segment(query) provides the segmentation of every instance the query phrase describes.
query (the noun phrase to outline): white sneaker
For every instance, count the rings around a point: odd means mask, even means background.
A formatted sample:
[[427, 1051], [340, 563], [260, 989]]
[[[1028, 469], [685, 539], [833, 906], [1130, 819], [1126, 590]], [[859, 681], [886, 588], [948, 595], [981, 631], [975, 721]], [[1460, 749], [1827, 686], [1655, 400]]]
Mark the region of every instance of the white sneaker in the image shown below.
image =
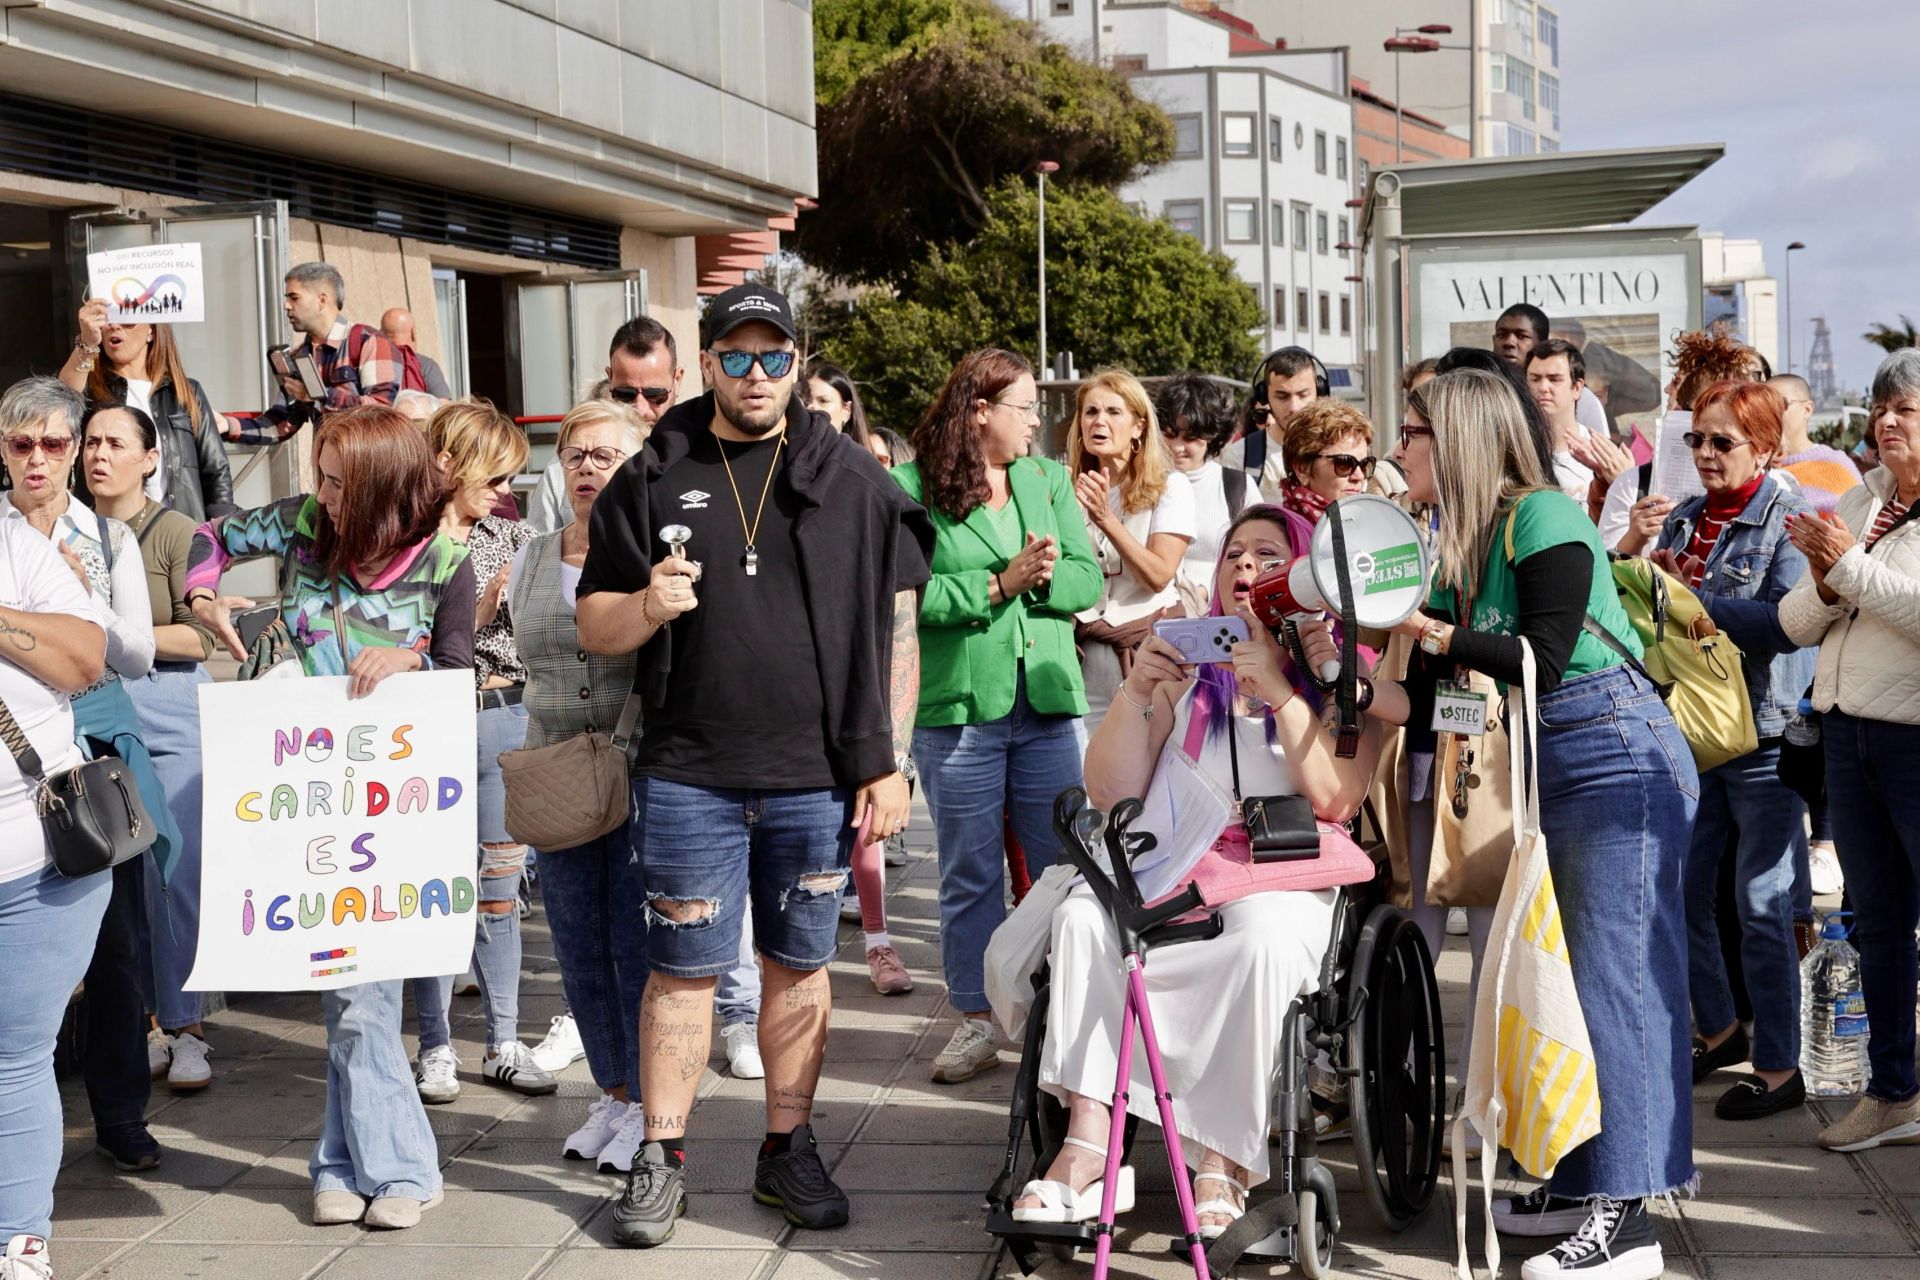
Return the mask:
[[930, 1076], [934, 1082], [951, 1084], [962, 1082], [1001, 1064], [1001, 1058], [990, 1034], [971, 1018], [963, 1018], [948, 1044], [937, 1057]]
[[428, 1104], [440, 1104], [454, 1101], [459, 1095], [460, 1085], [457, 1075], [458, 1059], [451, 1046], [441, 1046], [426, 1051], [420, 1055], [416, 1068], [417, 1089], [422, 1102]]
[[47, 1241], [41, 1237], [25, 1234], [12, 1236], [0, 1256], [0, 1280], [52, 1280], [53, 1272]]
[[860, 923], [863, 917], [859, 900], [855, 893], [848, 891], [841, 898], [839, 910], [840, 920], [847, 922]]
[[764, 1077], [764, 1066], [757, 1043], [757, 1024], [741, 1022], [723, 1027], [722, 1040], [730, 1071], [736, 1079], [759, 1079]]
[[628, 1104], [603, 1093], [591, 1104], [584, 1123], [567, 1137], [563, 1146], [564, 1158], [576, 1160], [595, 1160], [613, 1140], [629, 1108]]
[[906, 865], [909, 859], [904, 833], [897, 833], [885, 840], [883, 858], [886, 866], [897, 867]]
[[1809, 844], [1809, 875], [1811, 891], [1816, 896], [1838, 895], [1844, 890], [1844, 876], [1834, 846], [1826, 841]]
[[1469, 932], [1469, 923], [1466, 911], [1462, 908], [1455, 907], [1449, 909], [1445, 926], [1445, 933], [1450, 936], [1466, 936]]
[[169, 1088], [176, 1092], [188, 1092], [203, 1089], [210, 1083], [213, 1074], [208, 1060], [211, 1050], [206, 1041], [189, 1032], [183, 1032], [173, 1038], [171, 1061], [166, 1077]]
[[168, 1076], [174, 1039], [161, 1028], [155, 1027], [148, 1032], [146, 1040], [149, 1060], [150, 1076], [151, 1080], [159, 1080]]
[[585, 1057], [584, 1045], [573, 1017], [569, 1013], [553, 1016], [547, 1036], [532, 1049], [534, 1061], [542, 1069], [549, 1072], [558, 1072]]
[[627, 1106], [613, 1136], [598, 1154], [596, 1167], [601, 1173], [622, 1174], [629, 1173], [635, 1157], [645, 1142], [645, 1121], [643, 1104], [636, 1102]]
[[540, 1096], [555, 1093], [558, 1082], [553, 1073], [540, 1067], [529, 1048], [517, 1039], [506, 1042], [484, 1058], [481, 1073], [483, 1080], [532, 1096]]

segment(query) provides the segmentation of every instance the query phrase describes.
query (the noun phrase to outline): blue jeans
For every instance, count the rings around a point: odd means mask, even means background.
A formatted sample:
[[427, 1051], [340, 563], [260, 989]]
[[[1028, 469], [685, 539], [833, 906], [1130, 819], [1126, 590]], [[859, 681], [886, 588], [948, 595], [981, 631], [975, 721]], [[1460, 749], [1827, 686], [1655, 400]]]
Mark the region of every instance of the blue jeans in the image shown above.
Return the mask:
[[636, 859], [637, 828], [644, 812], [636, 803], [628, 824], [586, 845], [542, 853], [538, 881], [569, 1010], [576, 1021], [593, 1079], [603, 1089], [627, 1087], [630, 1097], [638, 1099], [639, 1073], [637, 1035], [639, 1002], [647, 981], [645, 899]]
[[[751, 903], [755, 949], [773, 963], [802, 972], [825, 967], [837, 950], [838, 900], [850, 866], [852, 790], [844, 787], [779, 791], [755, 791], [697, 786], [656, 778], [636, 780], [636, 808], [645, 814], [640, 871], [647, 896], [648, 958], [650, 969], [685, 980], [718, 977], [739, 965], [743, 923]], [[706, 904], [709, 910], [697, 918], [680, 922], [655, 911], [654, 901]]]
[[1716, 908], [1719, 868], [1731, 833], [1737, 831], [1734, 872], [1741, 938], [1740, 961], [1755, 1014], [1753, 1064], [1758, 1071], [1790, 1070], [1798, 1066], [1800, 1050], [1800, 975], [1794, 930], [1795, 838], [1803, 835], [1804, 801], [1778, 780], [1779, 739], [1767, 739], [1754, 751], [1700, 775], [1700, 800], [1686, 868], [1689, 994], [1696, 1027], [1705, 1035], [1715, 1035], [1735, 1023], [1736, 1012], [1721, 947]]
[[[489, 844], [503, 844], [512, 840], [505, 827], [505, 784], [497, 756], [523, 746], [528, 726], [525, 706], [490, 706], [477, 713], [478, 760], [475, 788], [479, 850], [479, 903], [517, 903], [525, 849], [511, 855], [484, 847]], [[486, 1013], [486, 1034], [489, 1053], [518, 1037], [518, 1006], [523, 950], [517, 906], [504, 912], [477, 911], [476, 942], [472, 963]], [[455, 975], [412, 980], [423, 1051], [450, 1043], [449, 1007]]]
[[367, 1197], [392, 1196], [428, 1200], [441, 1186], [438, 1149], [402, 1043], [402, 979], [347, 987], [322, 993], [328, 1056], [326, 1108], [322, 1131], [309, 1162], [315, 1192], [349, 1190]]
[[203, 993], [181, 990], [196, 958], [200, 908], [202, 771], [198, 687], [212, 680], [200, 663], [161, 661], [144, 679], [123, 681], [137, 713], [142, 736], [167, 797], [167, 804], [182, 838], [177, 860], [164, 887], [157, 872], [146, 875], [146, 903], [150, 927], [154, 985], [153, 1010], [161, 1026], [171, 1030], [200, 1023], [203, 1010]]
[[1009, 714], [997, 720], [962, 726], [919, 727], [914, 732], [913, 756], [936, 828], [939, 858], [942, 960], [952, 1006], [962, 1013], [988, 1009], [983, 976], [984, 950], [993, 932], [1004, 919], [1005, 852], [1003, 815], [1008, 815], [1025, 854], [1028, 870], [1036, 878], [1055, 861], [1059, 843], [1052, 827], [1053, 804], [1061, 791], [1083, 784], [1080, 717], [1037, 714], [1027, 702], [1023, 673]]
[[1920, 970], [1915, 931], [1920, 922], [1920, 725], [1855, 718], [1835, 710], [1823, 716], [1829, 807], [1836, 847], [1854, 916], [1851, 940], [1860, 955], [1862, 988], [1868, 1012], [1870, 1073], [1868, 1096], [1899, 1103], [1920, 1092], [1915, 1066], [1916, 1039], [1915, 992]]
[[1539, 776], [1542, 824], [1577, 991], [1594, 1050], [1603, 1132], [1563, 1158], [1549, 1185], [1556, 1196], [1631, 1199], [1672, 1191], [1690, 1184], [1695, 1172], [1692, 1157], [1691, 1053], [1686, 978], [1685, 865], [1701, 787], [1690, 750], [1658, 694], [1645, 679], [1620, 666], [1570, 679], [1539, 701]]
[[75, 881], [48, 868], [0, 884], [0, 997], [0, 1243], [17, 1234], [50, 1236], [54, 1186], [63, 1146], [62, 1104], [54, 1073], [54, 1046], [72, 993], [87, 968], [112, 888], [112, 876], [104, 872]]
[[762, 977], [756, 957], [752, 916], [743, 916], [741, 923], [741, 936], [734, 967], [720, 975], [716, 984], [715, 1007], [723, 1028], [739, 1024], [757, 1024], [762, 991]]

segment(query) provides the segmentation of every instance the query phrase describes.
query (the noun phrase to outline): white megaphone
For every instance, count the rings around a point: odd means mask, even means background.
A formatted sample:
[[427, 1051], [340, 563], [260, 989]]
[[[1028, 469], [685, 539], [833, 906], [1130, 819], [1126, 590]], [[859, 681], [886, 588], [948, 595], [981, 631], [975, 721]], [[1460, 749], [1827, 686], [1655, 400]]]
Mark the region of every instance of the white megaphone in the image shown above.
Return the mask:
[[[1337, 514], [1342, 523], [1350, 581], [1357, 595], [1351, 611], [1359, 628], [1385, 631], [1405, 620], [1425, 601], [1431, 557], [1415, 518], [1384, 497], [1364, 494], [1340, 498], [1316, 524], [1308, 552], [1263, 572], [1252, 586], [1250, 600], [1257, 618], [1276, 631], [1289, 619], [1343, 612], [1331, 525]], [[1320, 679], [1330, 682], [1340, 674], [1338, 661], [1322, 663]]]

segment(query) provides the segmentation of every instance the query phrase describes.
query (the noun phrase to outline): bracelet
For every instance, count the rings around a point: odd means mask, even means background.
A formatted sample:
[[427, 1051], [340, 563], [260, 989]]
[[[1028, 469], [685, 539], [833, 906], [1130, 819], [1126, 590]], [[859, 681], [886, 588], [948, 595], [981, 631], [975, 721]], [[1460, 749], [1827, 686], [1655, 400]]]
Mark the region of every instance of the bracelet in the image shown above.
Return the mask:
[[1001, 591], [1003, 603], [1011, 598], [1005, 587], [999, 572], [994, 572], [992, 576], [994, 584]]
[[1124, 700], [1141, 712], [1143, 720], [1151, 720], [1155, 711], [1150, 700], [1144, 704], [1140, 702], [1132, 696], [1123, 682], [1119, 689], [1120, 694]]
[[1356, 687], [1358, 695], [1356, 699], [1356, 712], [1365, 713], [1370, 709], [1374, 701], [1376, 692], [1373, 680], [1366, 676], [1356, 676]]
[[216, 600], [218, 595], [210, 589], [202, 587], [189, 592], [184, 599], [190, 609], [199, 599]]
[[90, 345], [77, 336], [74, 343], [74, 349], [88, 356], [97, 357], [101, 349], [98, 344]]
[[644, 623], [657, 629], [664, 627], [665, 623], [652, 618], [647, 607], [650, 601], [650, 587], [643, 587], [640, 593], [641, 598], [640, 611]]

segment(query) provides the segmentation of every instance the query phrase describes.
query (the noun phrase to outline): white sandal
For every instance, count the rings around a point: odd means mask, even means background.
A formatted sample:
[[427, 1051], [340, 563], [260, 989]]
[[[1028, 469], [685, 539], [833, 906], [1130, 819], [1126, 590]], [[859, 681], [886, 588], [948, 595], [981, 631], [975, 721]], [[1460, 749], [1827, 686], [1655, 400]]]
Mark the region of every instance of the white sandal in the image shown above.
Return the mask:
[[1215, 1198], [1197, 1202], [1194, 1207], [1196, 1219], [1203, 1214], [1219, 1214], [1229, 1216], [1230, 1220], [1227, 1224], [1217, 1225], [1200, 1224], [1198, 1230], [1202, 1240], [1212, 1240], [1222, 1236], [1234, 1220], [1238, 1220], [1245, 1212], [1245, 1201], [1250, 1189], [1224, 1171], [1205, 1171], [1197, 1174], [1194, 1179], [1195, 1193], [1200, 1182], [1209, 1180], [1226, 1184], [1238, 1190], [1242, 1201], [1238, 1204], [1227, 1198]]
[[[1017, 1198], [1038, 1197], [1042, 1202], [1039, 1206], [1013, 1207], [1012, 1216], [1016, 1222], [1047, 1223], [1076, 1223], [1092, 1221], [1099, 1217], [1104, 1187], [1103, 1175], [1078, 1192], [1068, 1183], [1055, 1180], [1037, 1179], [1028, 1182]], [[1114, 1211], [1116, 1215], [1130, 1211], [1134, 1206], [1134, 1169], [1123, 1164], [1119, 1169]], [[1071, 1135], [1063, 1140], [1065, 1145], [1075, 1146], [1105, 1158], [1106, 1149]]]

